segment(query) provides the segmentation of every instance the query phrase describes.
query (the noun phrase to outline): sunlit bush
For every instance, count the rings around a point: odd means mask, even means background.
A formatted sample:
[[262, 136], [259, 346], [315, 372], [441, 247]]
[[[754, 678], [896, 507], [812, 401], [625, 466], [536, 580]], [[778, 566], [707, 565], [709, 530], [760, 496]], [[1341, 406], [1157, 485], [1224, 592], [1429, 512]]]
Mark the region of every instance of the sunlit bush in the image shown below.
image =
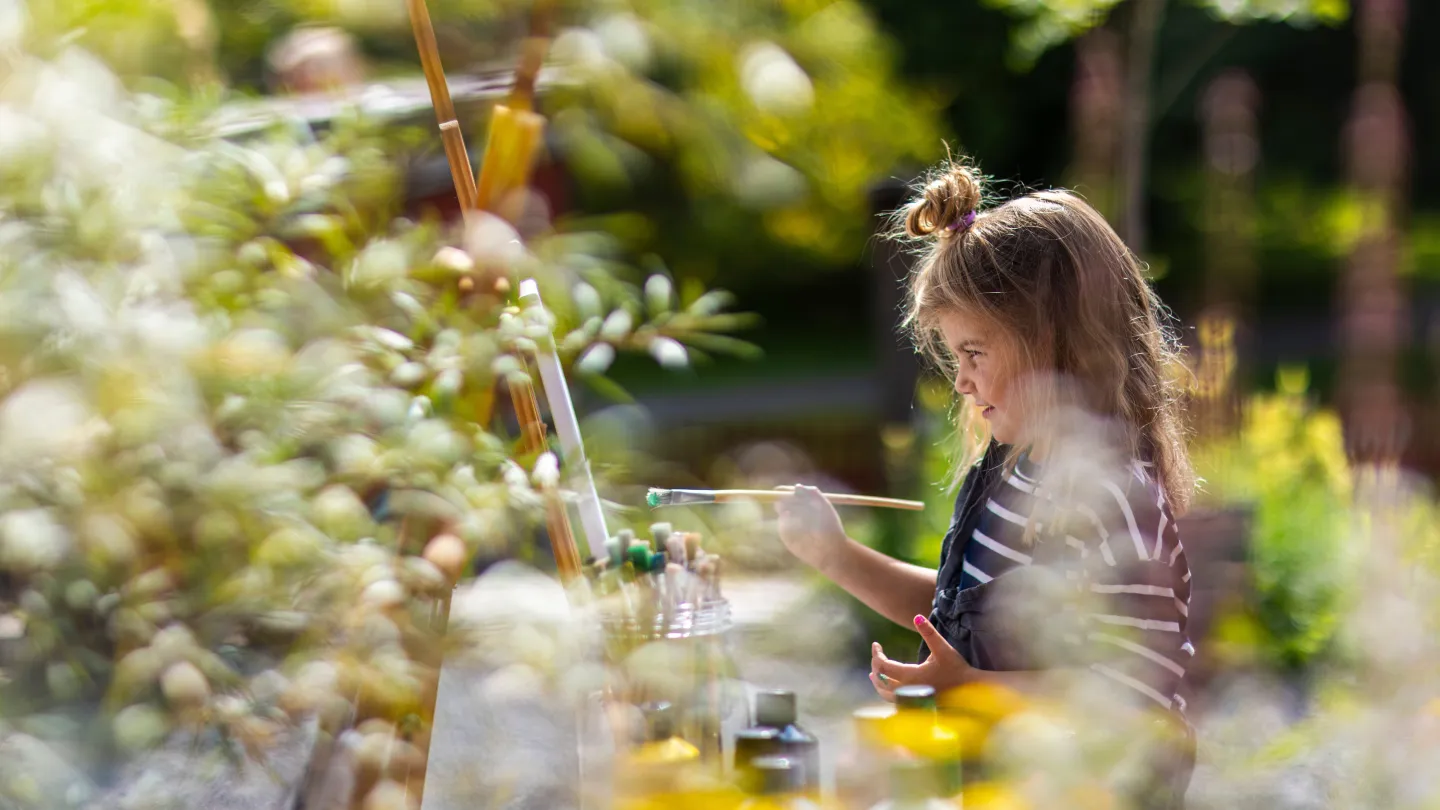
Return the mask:
[[1204, 481], [1201, 503], [1211, 508], [1252, 507], [1253, 513], [1249, 561], [1259, 601], [1255, 617], [1262, 632], [1261, 649], [1271, 663], [1287, 667], [1303, 666], [1329, 651], [1353, 590], [1356, 554], [1363, 553], [1352, 540], [1358, 527], [1353, 506], [1353, 475], [1346, 457], [1340, 421], [1335, 413], [1317, 408], [1307, 397], [1306, 373], [1302, 370], [1282, 371], [1276, 393], [1253, 396], [1247, 403], [1242, 426], [1236, 436], [1203, 442], [1195, 448], [1195, 464]]
[[[638, 275], [615, 263], [604, 233], [543, 234], [526, 245], [504, 221], [484, 217], [465, 234], [397, 218], [399, 177], [383, 131], [357, 120], [340, 120], [323, 136], [303, 127], [278, 129], [241, 144], [214, 140], [179, 107], [126, 90], [103, 63], [76, 47], [56, 47], [51, 58], [22, 50], [0, 53], [0, 493], [0, 672], [0, 705], [7, 719], [29, 729], [37, 718], [74, 713], [95, 719], [66, 739], [96, 765], [154, 746], [176, 729], [211, 729], [240, 752], [258, 753], [293, 718], [317, 715], [326, 723], [377, 719], [411, 738], [427, 735], [425, 709], [440, 653], [435, 607], [478, 555], [501, 556], [539, 520], [541, 501], [532, 486], [534, 459], [515, 445], [504, 424], [503, 380], [521, 373], [538, 337], [554, 329], [564, 358], [598, 375], [616, 351], [648, 352], [666, 366], [684, 365], [742, 321], [724, 312], [724, 295]], [[500, 279], [539, 278], [555, 322], [509, 311]]]

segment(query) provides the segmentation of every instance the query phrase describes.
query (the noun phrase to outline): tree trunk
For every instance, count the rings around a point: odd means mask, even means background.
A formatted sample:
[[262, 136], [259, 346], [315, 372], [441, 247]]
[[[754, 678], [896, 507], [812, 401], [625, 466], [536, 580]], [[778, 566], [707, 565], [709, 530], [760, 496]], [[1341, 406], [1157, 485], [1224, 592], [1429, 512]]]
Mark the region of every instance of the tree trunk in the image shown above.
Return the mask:
[[1116, 222], [1120, 213], [1117, 207], [1117, 163], [1123, 114], [1122, 104], [1124, 77], [1123, 43], [1119, 35], [1108, 27], [1099, 27], [1089, 32], [1076, 43], [1076, 69], [1070, 97], [1071, 119], [1074, 147], [1068, 183], [1111, 222]]
[[1245, 72], [1231, 69], [1212, 81], [1204, 95], [1201, 108], [1205, 165], [1204, 251], [1206, 260], [1204, 308], [1197, 322], [1199, 357], [1191, 414], [1197, 435], [1207, 438], [1230, 436], [1239, 427], [1241, 387], [1256, 268], [1254, 245], [1254, 173], [1260, 155], [1258, 131], [1259, 88]]
[[1404, 243], [1399, 221], [1405, 198], [1410, 148], [1404, 104], [1397, 83], [1406, 9], [1404, 0], [1368, 0], [1359, 8], [1360, 79], [1346, 136], [1351, 190], [1364, 214], [1361, 234], [1354, 247], [1340, 287], [1342, 344], [1340, 397], [1350, 453], [1356, 462], [1388, 468], [1398, 463], [1408, 437], [1407, 413], [1397, 377], [1397, 364], [1409, 331], [1408, 302], [1397, 270]]
[[1146, 197], [1152, 86], [1157, 39], [1165, 9], [1165, 0], [1135, 0], [1127, 33], [1128, 47], [1124, 93], [1122, 104], [1123, 115], [1120, 141], [1121, 237], [1138, 256], [1145, 250], [1146, 232]]

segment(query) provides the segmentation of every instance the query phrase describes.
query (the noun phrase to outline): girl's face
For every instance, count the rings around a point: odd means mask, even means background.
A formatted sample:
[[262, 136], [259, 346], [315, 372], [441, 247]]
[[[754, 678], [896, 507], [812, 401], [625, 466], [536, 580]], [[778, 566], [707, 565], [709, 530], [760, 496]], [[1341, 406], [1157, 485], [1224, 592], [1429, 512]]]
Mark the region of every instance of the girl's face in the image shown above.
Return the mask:
[[1019, 345], [1013, 337], [987, 319], [981, 319], [964, 312], [951, 312], [941, 316], [940, 325], [944, 338], [956, 361], [955, 391], [968, 399], [988, 423], [992, 437], [1003, 444], [1022, 445], [1027, 442], [1027, 415], [1016, 383], [1021, 373]]

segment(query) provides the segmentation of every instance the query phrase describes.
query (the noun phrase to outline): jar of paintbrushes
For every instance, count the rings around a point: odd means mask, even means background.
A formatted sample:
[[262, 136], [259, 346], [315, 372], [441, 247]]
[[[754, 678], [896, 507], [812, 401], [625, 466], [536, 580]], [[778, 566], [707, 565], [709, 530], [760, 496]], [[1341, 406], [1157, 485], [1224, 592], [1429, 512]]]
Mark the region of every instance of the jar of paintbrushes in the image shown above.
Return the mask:
[[701, 759], [720, 769], [724, 760], [725, 720], [737, 710], [730, 696], [737, 676], [727, 637], [732, 625], [730, 605], [721, 592], [722, 559], [703, 550], [700, 534], [673, 531], [669, 524], [659, 523], [651, 527], [651, 539], [640, 538], [627, 529], [608, 539], [604, 555], [592, 561], [589, 567], [604, 639], [605, 656], [615, 680], [612, 698], [633, 706], [662, 702], [675, 706], [679, 734], [700, 750]]

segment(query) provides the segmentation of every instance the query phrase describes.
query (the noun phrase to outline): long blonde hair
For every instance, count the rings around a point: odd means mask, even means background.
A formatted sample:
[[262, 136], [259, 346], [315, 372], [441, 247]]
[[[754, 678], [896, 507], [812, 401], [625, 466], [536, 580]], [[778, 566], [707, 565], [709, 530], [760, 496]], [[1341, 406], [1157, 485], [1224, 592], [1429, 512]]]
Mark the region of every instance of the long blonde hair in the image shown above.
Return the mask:
[[953, 379], [956, 360], [941, 335], [939, 320], [947, 313], [960, 312], [979, 316], [1007, 331], [1025, 354], [1030, 367], [1064, 382], [1046, 389], [1049, 407], [1073, 406], [1109, 422], [1120, 451], [1154, 466], [1153, 475], [1175, 514], [1184, 513], [1196, 485], [1184, 437], [1180, 386], [1173, 373], [1182, 367], [1176, 338], [1167, 325], [1168, 314], [1145, 278], [1140, 263], [1102, 216], [1079, 196], [1064, 190], [1035, 191], [981, 211], [982, 183], [977, 171], [953, 162], [939, 168], [904, 212], [902, 236], [920, 241], [920, 259], [910, 281], [910, 299], [905, 323], [920, 350]]

